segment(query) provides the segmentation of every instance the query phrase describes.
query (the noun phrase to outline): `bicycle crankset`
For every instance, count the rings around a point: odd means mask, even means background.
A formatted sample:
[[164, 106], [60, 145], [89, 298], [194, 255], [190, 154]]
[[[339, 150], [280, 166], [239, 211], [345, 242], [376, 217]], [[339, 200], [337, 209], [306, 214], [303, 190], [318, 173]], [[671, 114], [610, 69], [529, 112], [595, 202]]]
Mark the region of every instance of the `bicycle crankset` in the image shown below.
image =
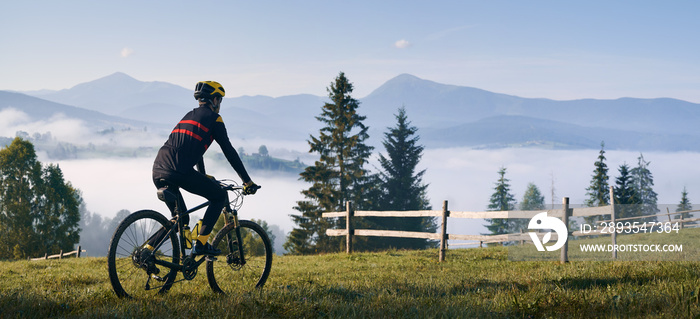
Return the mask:
[[188, 256], [183, 260], [182, 267], [183, 265], [182, 270], [183, 276], [186, 280], [190, 280], [194, 279], [197, 273], [198, 268], [199, 264], [190, 256]]

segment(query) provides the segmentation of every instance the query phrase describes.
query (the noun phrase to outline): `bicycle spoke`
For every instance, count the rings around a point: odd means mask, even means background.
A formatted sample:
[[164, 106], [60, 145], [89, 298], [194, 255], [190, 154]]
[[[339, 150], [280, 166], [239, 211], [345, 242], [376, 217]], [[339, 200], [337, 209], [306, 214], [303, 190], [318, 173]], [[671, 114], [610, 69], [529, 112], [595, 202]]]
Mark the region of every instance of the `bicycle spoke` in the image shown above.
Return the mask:
[[[120, 223], [112, 238], [108, 255], [108, 270], [111, 284], [116, 294], [120, 297], [141, 298], [169, 290], [173, 283], [192, 279], [197, 269], [189, 268], [187, 259], [180, 264], [180, 243], [172, 221], [157, 212], [149, 210], [142, 210], [131, 214]], [[223, 254], [215, 259], [206, 259], [207, 278], [211, 287], [215, 291], [228, 294], [260, 288], [264, 285], [270, 272], [272, 264], [272, 249], [270, 241], [263, 228], [250, 221], [241, 220], [237, 229], [231, 223], [213, 235], [213, 245], [222, 250]], [[240, 208], [243, 187], [232, 184], [223, 183], [222, 188], [237, 195], [235, 200], [229, 203], [228, 211]], [[177, 269], [183, 271], [184, 278], [176, 281], [177, 272], [162, 263], [179, 265]], [[187, 213], [206, 207], [209, 203], [204, 203], [186, 212]]]
[[112, 239], [108, 259], [108, 265], [111, 283], [117, 295], [139, 298], [167, 289], [174, 279], [171, 275], [171, 270], [165, 267], [156, 265], [154, 260], [161, 259], [176, 263], [180, 262], [174, 232], [167, 232], [157, 245], [158, 249], [154, 251], [147, 250], [144, 245], [154, 235], [168, 225], [167, 219], [155, 211], [139, 211], [126, 218], [120, 225]]
[[[214, 291], [230, 294], [238, 292], [247, 291], [264, 286], [271, 267], [272, 250], [269, 239], [262, 228], [258, 225], [249, 221], [241, 221], [241, 236], [243, 244], [243, 253], [246, 259], [243, 264], [236, 239], [235, 230], [232, 225], [221, 230], [214, 240], [214, 245], [224, 253], [215, 260], [207, 263], [207, 274], [210, 285]], [[232, 252], [229, 247], [233, 248]]]

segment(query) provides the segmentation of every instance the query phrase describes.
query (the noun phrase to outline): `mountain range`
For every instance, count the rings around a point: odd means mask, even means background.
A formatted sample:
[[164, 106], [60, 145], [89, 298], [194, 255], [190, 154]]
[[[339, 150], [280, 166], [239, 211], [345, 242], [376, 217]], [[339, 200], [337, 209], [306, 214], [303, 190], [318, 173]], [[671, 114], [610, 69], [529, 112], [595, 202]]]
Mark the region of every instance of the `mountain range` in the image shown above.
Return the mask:
[[[638, 151], [700, 151], [700, 104], [669, 98], [646, 99], [626, 98], [611, 100], [585, 99], [562, 101], [539, 98], [526, 98], [491, 92], [475, 88], [437, 83], [407, 74], [402, 74], [388, 81], [360, 100], [359, 114], [366, 116], [365, 124], [370, 127], [371, 144], [379, 146], [385, 131], [396, 124], [395, 115], [400, 107], [405, 107], [409, 121], [419, 129], [420, 142], [428, 148], [445, 147], [500, 148], [507, 147], [538, 147], [558, 149], [596, 149], [605, 140], [606, 149], [620, 149]], [[142, 82], [122, 73], [114, 74], [60, 91], [14, 92], [0, 91], [0, 110], [13, 107], [27, 113], [34, 121], [47, 120], [60, 113], [68, 117], [80, 119], [96, 130], [101, 128], [131, 126], [141, 128], [146, 126], [166, 132], [190, 109], [196, 106], [191, 89], [163, 82]], [[264, 96], [247, 96], [224, 98], [221, 113], [229, 128], [229, 134], [241, 138], [262, 138], [295, 141], [303, 141], [316, 134], [323, 125], [315, 118], [328, 98], [306, 94], [274, 97]]]

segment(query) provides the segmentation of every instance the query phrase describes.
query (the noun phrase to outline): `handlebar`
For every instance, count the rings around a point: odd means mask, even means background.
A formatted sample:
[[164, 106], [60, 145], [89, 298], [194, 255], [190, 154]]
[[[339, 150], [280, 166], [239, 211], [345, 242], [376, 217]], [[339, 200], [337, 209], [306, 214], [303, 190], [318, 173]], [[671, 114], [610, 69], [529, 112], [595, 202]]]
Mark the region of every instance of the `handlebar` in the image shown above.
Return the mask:
[[[229, 203], [230, 207], [236, 210], [240, 209], [243, 202], [243, 198], [245, 194], [243, 191], [245, 186], [238, 185], [236, 181], [228, 179], [224, 179], [217, 181], [224, 190], [228, 191], [232, 191], [229, 197]], [[257, 189], [262, 188], [258, 185], [255, 185], [259, 187]]]
[[232, 190], [230, 191], [237, 190], [242, 190], [243, 186], [237, 184], [235, 181], [227, 179], [223, 179], [221, 180], [217, 180], [217, 181], [224, 190]]
[[[228, 179], [224, 179], [222, 180], [218, 180], [219, 183], [224, 190], [228, 190], [232, 191], [241, 190], [241, 192], [244, 188], [244, 186], [238, 185], [235, 181]], [[259, 185], [254, 185], [257, 186], [256, 190], [261, 188], [261, 186]]]

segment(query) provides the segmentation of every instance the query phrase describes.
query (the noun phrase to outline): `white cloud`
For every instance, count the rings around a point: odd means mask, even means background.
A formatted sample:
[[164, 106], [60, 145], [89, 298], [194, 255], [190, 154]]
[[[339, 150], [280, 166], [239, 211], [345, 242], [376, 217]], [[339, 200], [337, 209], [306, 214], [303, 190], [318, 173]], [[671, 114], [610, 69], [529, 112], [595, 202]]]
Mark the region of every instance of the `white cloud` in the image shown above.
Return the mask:
[[124, 47], [121, 51], [121, 55], [123, 58], [127, 58], [128, 57], [134, 53], [134, 50], [128, 47]]
[[408, 41], [404, 39], [402, 39], [400, 40], [395, 42], [394, 45], [395, 47], [399, 49], [403, 49], [407, 48], [411, 46], [411, 43]]
[[29, 116], [25, 113], [21, 111], [11, 107], [0, 111], [0, 136], [14, 136], [15, 132], [14, 130], [17, 123], [25, 123], [30, 121]]
[[4, 110], [0, 111], [0, 136], [10, 137], [14, 137], [18, 131], [23, 131], [31, 135], [36, 133], [43, 134], [49, 132], [60, 141], [77, 142], [84, 140], [85, 135], [89, 132], [85, 127], [84, 123], [80, 120], [69, 118], [60, 113], [54, 115], [50, 118], [46, 120], [32, 120], [29, 115], [13, 108], [9, 108]]

